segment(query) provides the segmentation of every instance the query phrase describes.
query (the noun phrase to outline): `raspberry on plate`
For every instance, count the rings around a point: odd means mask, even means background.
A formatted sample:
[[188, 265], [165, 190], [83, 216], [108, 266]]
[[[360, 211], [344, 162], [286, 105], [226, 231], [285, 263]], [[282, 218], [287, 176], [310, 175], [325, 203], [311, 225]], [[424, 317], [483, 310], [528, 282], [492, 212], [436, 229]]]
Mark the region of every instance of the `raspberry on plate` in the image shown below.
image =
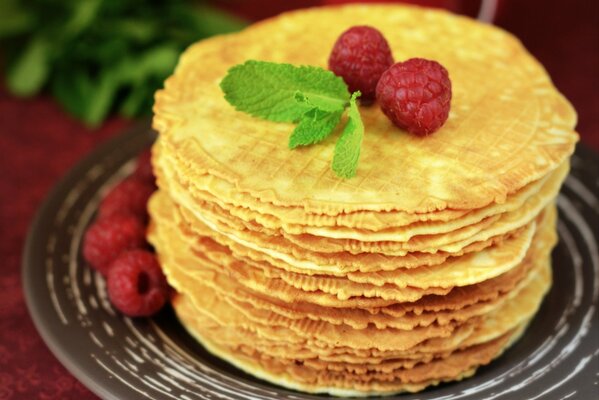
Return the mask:
[[141, 220], [145, 222], [148, 218], [147, 209], [147, 203], [149, 198], [155, 190], [155, 187], [150, 183], [134, 177], [130, 177], [117, 184], [106, 196], [101, 202], [99, 208], [98, 213], [99, 219], [117, 214], [133, 214]]
[[145, 246], [145, 225], [136, 217], [129, 214], [116, 214], [98, 220], [88, 228], [85, 234], [83, 242], [83, 255], [86, 261], [95, 269], [106, 276], [109, 265], [118, 255], [124, 251], [137, 248], [141, 248]]
[[138, 156], [135, 169], [133, 173], [133, 176], [148, 184], [155, 185], [155, 178], [152, 167], [151, 162], [151, 152], [149, 149], [144, 151]]
[[418, 58], [414, 58], [406, 61], [397, 63], [383, 73], [376, 89], [376, 96], [382, 110], [389, 119], [397, 126], [419, 136], [427, 135], [436, 131], [444, 124], [448, 117], [452, 93], [451, 82], [446, 69], [439, 62]]
[[344, 79], [351, 92], [359, 91], [362, 93], [361, 100], [367, 102], [371, 102], [375, 99], [376, 85], [384, 71], [388, 69], [394, 62], [390, 48], [385, 38], [377, 29], [367, 26], [355, 26], [345, 31], [337, 40], [329, 57], [329, 69]]
[[151, 316], [160, 310], [168, 299], [169, 289], [166, 279], [154, 254], [143, 250], [133, 250], [121, 254], [111, 265], [107, 279], [107, 287], [109, 299], [116, 308], [126, 315], [133, 317]]

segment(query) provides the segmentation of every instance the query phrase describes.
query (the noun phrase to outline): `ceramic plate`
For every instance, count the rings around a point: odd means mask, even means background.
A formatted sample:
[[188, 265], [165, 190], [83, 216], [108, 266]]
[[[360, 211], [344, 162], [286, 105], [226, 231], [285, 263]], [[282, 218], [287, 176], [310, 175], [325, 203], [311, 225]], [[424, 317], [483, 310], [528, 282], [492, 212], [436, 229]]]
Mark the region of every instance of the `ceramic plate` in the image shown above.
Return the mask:
[[[107, 300], [103, 279], [85, 266], [80, 252], [82, 235], [92, 219], [103, 193], [132, 170], [135, 157], [154, 140], [155, 135], [146, 125], [119, 136], [100, 147], [81, 162], [58, 184], [39, 211], [31, 227], [24, 254], [23, 281], [28, 307], [38, 330], [53, 353], [80, 380], [103, 399], [315, 399], [319, 397], [286, 390], [252, 378], [209, 354], [187, 334], [168, 307], [152, 319], [129, 319], [115, 312]], [[572, 170], [558, 199], [560, 241], [553, 254], [554, 284], [536, 317], [522, 338], [500, 358], [480, 369], [474, 377], [460, 382], [443, 384], [420, 393], [397, 396], [401, 400], [496, 399], [597, 399], [599, 374], [599, 317], [597, 308], [599, 292], [599, 156], [580, 145], [572, 160]]]

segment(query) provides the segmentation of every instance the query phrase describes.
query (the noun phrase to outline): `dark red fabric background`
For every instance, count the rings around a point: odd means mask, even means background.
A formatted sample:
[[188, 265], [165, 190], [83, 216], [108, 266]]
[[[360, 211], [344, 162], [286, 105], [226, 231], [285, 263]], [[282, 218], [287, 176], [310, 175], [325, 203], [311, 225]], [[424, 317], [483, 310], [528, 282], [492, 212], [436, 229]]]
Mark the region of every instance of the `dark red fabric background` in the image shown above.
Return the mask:
[[[49, 98], [43, 96], [30, 100], [20, 100], [12, 97], [0, 88], [0, 252], [2, 263], [0, 278], [0, 399], [91, 399], [96, 398], [63, 368], [47, 349], [35, 330], [24, 305], [20, 279], [21, 255], [27, 229], [35, 211], [52, 185], [71, 167], [97, 144], [116, 134], [132, 122], [112, 119], [97, 131], [90, 131], [67, 115]], [[598, 2], [591, 0], [562, 1], [556, 0], [503, 0], [496, 20], [497, 24], [515, 33], [527, 47], [546, 67], [560, 90], [573, 102], [580, 115], [578, 129], [584, 142], [599, 152], [599, 20]], [[338, 2], [297, 0], [283, 2], [275, 0], [256, 2], [234, 1], [229, 0], [220, 2], [240, 14], [252, 19], [260, 19], [290, 8]], [[425, 0], [427, 4], [444, 4], [454, 9], [473, 2]]]

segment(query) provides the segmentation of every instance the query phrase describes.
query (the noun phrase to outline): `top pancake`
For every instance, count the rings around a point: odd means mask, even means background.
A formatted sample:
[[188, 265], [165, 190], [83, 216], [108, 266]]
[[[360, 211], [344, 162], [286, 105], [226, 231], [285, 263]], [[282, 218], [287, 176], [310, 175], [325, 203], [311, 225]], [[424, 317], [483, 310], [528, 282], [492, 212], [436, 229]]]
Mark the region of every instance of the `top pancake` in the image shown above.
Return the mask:
[[[577, 117], [570, 104], [555, 89], [544, 70], [514, 37], [496, 28], [443, 12], [403, 6], [353, 6], [311, 9], [285, 14], [253, 26], [240, 33], [206, 40], [192, 46], [183, 55], [175, 73], [156, 97], [154, 126], [187, 163], [191, 181], [208, 175], [259, 201], [281, 206], [298, 206], [311, 213], [341, 213], [362, 210], [383, 211], [398, 210], [413, 213], [425, 213], [448, 209], [466, 210], [503, 202], [509, 194], [548, 174], [572, 153], [577, 137], [573, 130]], [[360, 108], [366, 129], [357, 176], [349, 180], [338, 179], [330, 169], [335, 139], [298, 150], [290, 150], [285, 146], [293, 125], [261, 120], [237, 111], [225, 101], [219, 85], [229, 68], [250, 59], [325, 66], [332, 46], [339, 34], [353, 25], [371, 25], [382, 31], [389, 42], [396, 60], [419, 57], [437, 60], [448, 69], [454, 91], [449, 121], [437, 132], [425, 138], [415, 137], [396, 127], [384, 116], [377, 105]]]

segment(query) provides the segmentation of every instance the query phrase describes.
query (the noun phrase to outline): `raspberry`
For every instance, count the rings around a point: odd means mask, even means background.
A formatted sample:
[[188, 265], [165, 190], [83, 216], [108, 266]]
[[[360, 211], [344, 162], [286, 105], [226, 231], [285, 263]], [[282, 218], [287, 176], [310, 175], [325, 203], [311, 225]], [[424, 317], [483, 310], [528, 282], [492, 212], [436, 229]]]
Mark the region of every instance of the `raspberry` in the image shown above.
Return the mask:
[[90, 226], [85, 234], [83, 244], [83, 255], [85, 260], [95, 269], [104, 275], [107, 274], [109, 265], [119, 254], [126, 250], [137, 248], [141, 248], [145, 246], [145, 228], [141, 221], [133, 215], [123, 214], [116, 214], [111, 216], [97, 220], [94, 224]]
[[98, 212], [99, 218], [102, 218], [117, 214], [133, 214], [142, 221], [146, 222], [148, 217], [147, 210], [147, 203], [150, 196], [155, 191], [155, 187], [148, 183], [136, 178], [127, 178], [114, 187], [106, 196], [100, 204]]
[[418, 58], [414, 58], [395, 64], [384, 73], [378, 83], [376, 91], [376, 96], [382, 110], [395, 125], [411, 133], [422, 136], [430, 134], [440, 128], [448, 118], [452, 94], [451, 83], [446, 69], [439, 62]]
[[156, 180], [154, 175], [151, 163], [151, 152], [149, 149], [144, 151], [138, 156], [137, 161], [136, 167], [132, 175], [142, 181], [154, 186]]
[[354, 26], [343, 33], [337, 40], [334, 46], [329, 59], [329, 69], [337, 75], [342, 77], [352, 92], [359, 90], [362, 94], [361, 98], [362, 102], [372, 102], [375, 97], [377, 83], [384, 71], [388, 69], [394, 62], [388, 43], [381, 33], [377, 29], [367, 26]]
[[118, 258], [113, 261], [109, 270], [107, 281], [108, 296], [114, 306], [124, 314], [133, 317], [151, 316], [160, 310], [168, 299], [169, 288], [156, 257], [150, 252], [142, 250], [133, 250], [121, 254]]

